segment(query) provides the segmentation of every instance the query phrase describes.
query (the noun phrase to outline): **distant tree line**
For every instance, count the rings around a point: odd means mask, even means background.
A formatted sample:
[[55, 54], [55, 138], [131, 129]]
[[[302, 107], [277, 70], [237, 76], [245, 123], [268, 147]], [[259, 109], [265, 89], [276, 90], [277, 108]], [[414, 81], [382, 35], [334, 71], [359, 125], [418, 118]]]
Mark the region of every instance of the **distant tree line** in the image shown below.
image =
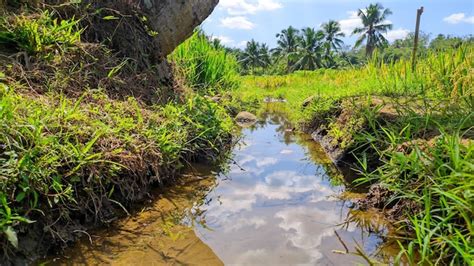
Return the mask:
[[[322, 24], [319, 29], [308, 27], [299, 30], [291, 26], [277, 34], [277, 47], [270, 49], [268, 45], [254, 40], [249, 41], [244, 49], [226, 48], [230, 53], [234, 53], [240, 64], [240, 70], [242, 74], [276, 74], [287, 73], [299, 70], [331, 69], [353, 67], [364, 64], [373, 54], [376, 49], [380, 57], [386, 62], [396, 61], [411, 56], [414, 39], [414, 34], [410, 33], [404, 39], [396, 40], [391, 45], [384, 35], [394, 26], [386, 19], [392, 14], [391, 10], [377, 3], [358, 10], [358, 16], [361, 20], [363, 26], [353, 30], [352, 34], [358, 37], [353, 47], [345, 45], [342, 38], [346, 36], [342, 31], [339, 22], [332, 20]], [[438, 51], [455, 48], [467, 42], [474, 43], [474, 38], [470, 36], [465, 38], [439, 35], [430, 42], [430, 35], [421, 33], [419, 54], [423, 55], [430, 49]], [[214, 46], [223, 47], [218, 39], [213, 39]]]

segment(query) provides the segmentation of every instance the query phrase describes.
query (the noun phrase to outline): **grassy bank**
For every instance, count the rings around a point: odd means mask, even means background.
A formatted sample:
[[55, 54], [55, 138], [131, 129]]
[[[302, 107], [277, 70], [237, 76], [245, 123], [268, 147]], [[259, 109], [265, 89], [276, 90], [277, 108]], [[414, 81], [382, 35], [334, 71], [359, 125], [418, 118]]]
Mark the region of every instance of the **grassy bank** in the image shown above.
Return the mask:
[[466, 46], [459, 49], [446, 52], [440, 54], [432, 52], [423, 60], [418, 65], [415, 72], [411, 72], [411, 63], [408, 59], [386, 64], [376, 56], [365, 66], [361, 68], [334, 70], [330, 69], [324, 69], [313, 71], [299, 71], [287, 75], [267, 76], [243, 76], [242, 85], [231, 92], [237, 107], [240, 101], [244, 103], [252, 102], [263, 103], [265, 98], [284, 99], [288, 102], [286, 110], [289, 117], [295, 122], [303, 122], [311, 120], [314, 113], [324, 109], [324, 105], [332, 105], [327, 101], [333, 102], [344, 98], [358, 96], [419, 97], [433, 100], [451, 98], [461, 99], [462, 104], [473, 105], [470, 98], [460, 96], [472, 95], [472, 72], [470, 62], [473, 56], [472, 46]]
[[[440, 52], [431, 52], [417, 64], [416, 70], [412, 72], [410, 62], [403, 60], [387, 64], [375, 57], [365, 66], [359, 69], [337, 70], [319, 70], [311, 72], [299, 72], [282, 76], [248, 76], [243, 78], [243, 85], [231, 93], [230, 104], [237, 107], [242, 103], [255, 103], [255, 111], [264, 110], [265, 98], [287, 100], [284, 110], [292, 121], [302, 129], [311, 132], [337, 160], [349, 160], [353, 169], [359, 172], [361, 178], [356, 182], [374, 184], [365, 201], [360, 203], [361, 208], [380, 208], [399, 229], [401, 252], [399, 258], [404, 257], [410, 264], [467, 265], [472, 263], [474, 254], [472, 221], [474, 201], [473, 193], [474, 175], [473, 157], [474, 143], [474, 104], [473, 85], [474, 54], [472, 45]], [[384, 198], [378, 198], [376, 189], [383, 191]]]
[[[205, 97], [210, 91], [215, 92], [236, 84], [236, 73], [230, 68], [237, 63], [223, 51], [213, 47], [208, 40], [195, 35], [170, 58], [175, 60], [173, 84], [162, 84], [158, 78], [162, 69], [156, 65], [138, 73], [132, 60], [120, 56], [102, 44], [81, 42], [81, 35], [83, 31], [77, 19], [60, 19], [54, 11], [42, 11], [23, 9], [21, 14], [6, 14], [0, 25], [0, 186], [0, 255], [2, 262], [23, 263], [51, 251], [53, 247], [66, 246], [82, 235], [92, 226], [110, 222], [125, 214], [131, 203], [144, 199], [152, 186], [171, 183], [191, 161], [214, 161], [229, 147], [233, 122], [224, 109]], [[201, 57], [198, 64], [184, 65], [198, 60], [185, 53], [187, 44], [199, 41]]]

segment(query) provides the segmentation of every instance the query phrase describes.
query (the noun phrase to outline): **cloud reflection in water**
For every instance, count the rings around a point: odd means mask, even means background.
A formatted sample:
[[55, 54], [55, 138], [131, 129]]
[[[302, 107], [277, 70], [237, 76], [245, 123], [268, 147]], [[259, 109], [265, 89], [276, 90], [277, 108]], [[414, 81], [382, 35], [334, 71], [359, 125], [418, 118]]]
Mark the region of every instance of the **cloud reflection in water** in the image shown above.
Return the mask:
[[207, 225], [211, 230], [198, 227], [196, 232], [216, 253], [226, 264], [299, 264], [332, 263], [329, 258], [332, 249], [340, 248], [340, 244], [332, 240], [329, 245], [321, 245], [325, 239], [333, 238], [335, 226], [343, 222], [347, 211], [332, 196], [342, 188], [330, 186], [323, 167], [308, 160], [306, 150], [301, 146], [283, 139], [278, 131], [282, 129], [277, 125], [268, 125], [255, 129], [246, 130], [243, 149], [236, 148], [234, 158], [238, 165], [233, 165], [228, 174], [230, 179], [222, 181], [207, 197], [217, 199], [204, 206]]

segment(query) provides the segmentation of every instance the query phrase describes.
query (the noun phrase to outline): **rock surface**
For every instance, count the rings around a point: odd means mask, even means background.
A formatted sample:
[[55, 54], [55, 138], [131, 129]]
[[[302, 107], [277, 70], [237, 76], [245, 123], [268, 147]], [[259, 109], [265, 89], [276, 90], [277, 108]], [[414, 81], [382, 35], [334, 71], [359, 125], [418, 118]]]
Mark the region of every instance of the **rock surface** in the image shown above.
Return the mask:
[[87, 18], [87, 23], [90, 24], [85, 33], [87, 39], [92, 42], [103, 41], [108, 42], [110, 46], [120, 53], [137, 61], [138, 65], [144, 68], [159, 64], [181, 43], [191, 36], [195, 28], [201, 24], [213, 11], [219, 0], [116, 0], [86, 0], [82, 2], [90, 11], [97, 10], [97, 15]]
[[258, 119], [257, 118], [254, 114], [244, 111], [245, 112], [241, 112], [236, 116], [235, 120], [237, 123], [239, 125], [243, 127], [249, 127], [253, 125], [257, 122]]
[[150, 16], [150, 22], [153, 28], [157, 30], [158, 34], [157, 42], [161, 49], [161, 55], [165, 56], [171, 53], [176, 47], [190, 36], [195, 28], [205, 20], [212, 12], [220, 0], [183, 0], [179, 1], [175, 0], [149, 0], [143, 2], [148, 2], [151, 7], [146, 11]]
[[303, 101], [302, 106], [304, 108], [308, 107], [311, 104], [315, 101], [317, 97], [315, 96], [311, 96], [307, 98]]

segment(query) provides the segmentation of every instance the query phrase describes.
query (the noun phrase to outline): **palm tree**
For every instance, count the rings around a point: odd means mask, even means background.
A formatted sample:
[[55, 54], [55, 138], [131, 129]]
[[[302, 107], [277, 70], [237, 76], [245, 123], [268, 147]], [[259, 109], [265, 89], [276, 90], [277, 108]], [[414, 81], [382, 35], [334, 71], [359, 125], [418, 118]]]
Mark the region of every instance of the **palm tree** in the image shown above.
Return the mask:
[[296, 54], [299, 44], [300, 39], [299, 30], [291, 26], [288, 28], [283, 30], [275, 36], [279, 39], [277, 40], [278, 47], [272, 50], [275, 56], [279, 58], [285, 57], [287, 61], [287, 71], [290, 71], [291, 66], [294, 64], [294, 58]]
[[341, 28], [339, 22], [332, 20], [331, 20], [322, 25], [322, 31], [324, 35], [324, 43], [326, 48], [326, 52], [325, 56], [328, 57], [330, 56], [331, 49], [334, 49], [336, 51], [340, 49], [344, 43], [340, 38], [345, 36], [345, 35], [341, 30]]
[[361, 35], [355, 44], [355, 47], [359, 47], [366, 40], [366, 56], [371, 56], [376, 47], [385, 47], [388, 43], [387, 39], [382, 34], [392, 29], [393, 25], [385, 21], [387, 17], [392, 14], [391, 9], [385, 9], [381, 4], [377, 3], [378, 4], [371, 4], [364, 10], [359, 9], [358, 14], [362, 21], [363, 27], [358, 28], [354, 29], [353, 34], [361, 34]]
[[210, 38], [210, 39], [212, 46], [216, 49], [220, 49], [225, 47], [222, 44], [221, 40], [217, 38]]
[[240, 62], [244, 67], [246, 69], [253, 69], [259, 67], [265, 67], [271, 64], [268, 46], [265, 44], [261, 44], [252, 39], [251, 41], [247, 43], [245, 50], [241, 54]]
[[353, 50], [349, 45], [342, 47], [340, 53], [339, 52], [340, 57], [340, 61], [339, 65], [345, 66], [352, 67], [360, 65], [361, 61], [359, 56], [358, 55], [357, 51]]
[[262, 64], [259, 66], [263, 67], [267, 67], [271, 65], [271, 57], [270, 50], [267, 44], [263, 43], [261, 43], [259, 48], [259, 52], [261, 59]]
[[299, 59], [292, 68], [309, 70], [313, 70], [322, 66], [322, 60], [323, 45], [322, 41], [324, 37], [323, 31], [316, 31], [312, 28], [309, 27], [302, 30], [302, 37], [300, 41], [300, 46], [297, 51], [297, 55]]

